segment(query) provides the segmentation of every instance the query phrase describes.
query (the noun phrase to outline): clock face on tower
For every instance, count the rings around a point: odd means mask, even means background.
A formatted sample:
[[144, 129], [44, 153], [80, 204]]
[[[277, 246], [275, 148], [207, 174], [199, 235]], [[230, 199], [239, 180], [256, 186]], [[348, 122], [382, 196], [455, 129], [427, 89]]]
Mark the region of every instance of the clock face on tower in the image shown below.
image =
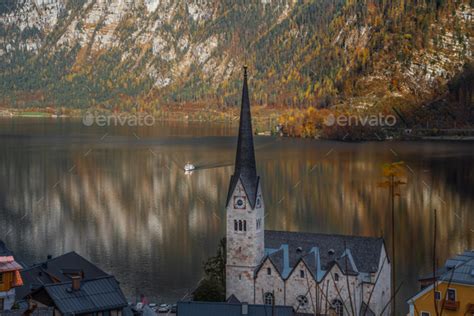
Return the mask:
[[234, 208], [237, 209], [245, 209], [246, 207], [246, 197], [234, 196]]

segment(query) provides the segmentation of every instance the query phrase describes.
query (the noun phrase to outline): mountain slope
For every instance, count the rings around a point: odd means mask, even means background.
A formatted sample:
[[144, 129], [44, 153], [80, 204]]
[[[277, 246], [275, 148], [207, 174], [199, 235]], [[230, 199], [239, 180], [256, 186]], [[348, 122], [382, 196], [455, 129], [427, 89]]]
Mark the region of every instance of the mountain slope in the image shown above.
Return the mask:
[[474, 10], [470, 1], [431, 0], [419, 1], [357, 1], [327, 0], [293, 1], [286, 0], [236, 1], [115, 0], [8, 0], [0, 11], [0, 77], [4, 104], [81, 107], [97, 106], [123, 110], [131, 109], [152, 110], [164, 103], [202, 101], [219, 105], [232, 105], [238, 102], [241, 64], [247, 63], [251, 69], [253, 97], [257, 103], [295, 107], [328, 107], [363, 108], [425, 104], [446, 94], [449, 81], [461, 72], [463, 65], [472, 63], [473, 32], [472, 21]]

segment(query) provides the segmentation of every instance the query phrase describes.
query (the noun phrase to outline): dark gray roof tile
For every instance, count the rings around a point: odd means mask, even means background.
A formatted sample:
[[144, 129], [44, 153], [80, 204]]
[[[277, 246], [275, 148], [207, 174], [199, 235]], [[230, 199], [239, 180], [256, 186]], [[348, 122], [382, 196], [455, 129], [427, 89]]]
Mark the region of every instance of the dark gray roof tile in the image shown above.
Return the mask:
[[326, 234], [297, 232], [273, 231], [265, 230], [265, 248], [270, 249], [279, 249], [282, 244], [288, 245], [289, 259], [289, 264], [290, 268], [294, 267], [301, 258], [305, 258], [307, 265], [313, 268], [317, 264], [309, 255], [314, 247], [318, 247], [321, 264], [321, 270], [328, 270], [337, 260], [345, 271], [345, 264], [344, 259], [340, 260], [345, 251], [345, 245], [349, 250], [354, 260], [355, 270], [349, 263], [348, 268], [349, 272], [354, 273], [356, 268], [359, 272], [376, 272], [378, 268], [380, 256], [383, 245], [383, 238]]
[[81, 282], [81, 286], [79, 290], [71, 290], [72, 282], [68, 282], [56, 284], [49, 284], [44, 287], [49, 296], [53, 300], [56, 307], [64, 314], [70, 313], [73, 314], [90, 313], [109, 310], [122, 309], [128, 305], [126, 298], [122, 292], [118, 283], [113, 276], [104, 277], [92, 280], [86, 280]]
[[226, 204], [228, 206], [231, 196], [240, 178], [250, 204], [253, 209], [255, 206], [259, 179], [257, 175], [253, 138], [253, 132], [252, 128], [250, 104], [247, 79], [247, 70], [244, 66], [244, 78], [239, 128], [238, 142], [237, 146], [234, 175], [231, 178]]

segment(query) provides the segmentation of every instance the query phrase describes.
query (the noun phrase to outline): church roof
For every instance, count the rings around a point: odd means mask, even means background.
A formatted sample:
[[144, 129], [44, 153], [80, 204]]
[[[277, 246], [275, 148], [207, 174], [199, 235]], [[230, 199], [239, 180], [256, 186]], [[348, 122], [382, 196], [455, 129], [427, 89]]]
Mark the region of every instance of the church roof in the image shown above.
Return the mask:
[[231, 195], [240, 179], [245, 191], [250, 204], [253, 209], [255, 206], [256, 198], [259, 178], [256, 171], [256, 166], [252, 127], [250, 105], [247, 78], [247, 68], [244, 66], [244, 80], [243, 84], [241, 108], [240, 117], [239, 130], [234, 173], [231, 178], [228, 196], [227, 197], [226, 206], [230, 202]]
[[272, 263], [284, 279], [288, 277], [295, 266], [302, 260], [318, 282], [335, 264], [345, 274], [349, 274], [354, 275], [360, 272], [367, 273], [377, 272], [381, 253], [384, 243], [382, 238], [325, 234], [297, 232], [271, 231], [265, 230], [265, 246], [266, 256]]

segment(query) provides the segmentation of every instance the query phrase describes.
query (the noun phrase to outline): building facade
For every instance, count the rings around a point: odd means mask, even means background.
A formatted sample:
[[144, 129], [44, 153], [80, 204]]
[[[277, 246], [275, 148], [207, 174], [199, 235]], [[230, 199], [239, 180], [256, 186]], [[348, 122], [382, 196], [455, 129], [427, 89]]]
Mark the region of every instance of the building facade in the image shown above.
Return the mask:
[[227, 221], [226, 236], [227, 240], [226, 297], [235, 296], [239, 301], [254, 304], [281, 305], [292, 306], [297, 312], [308, 313], [347, 315], [357, 315], [390, 314], [390, 279], [391, 269], [383, 238], [334, 235], [294, 232], [264, 231], [265, 208], [260, 179], [257, 174], [253, 141], [247, 71], [244, 67], [244, 77], [238, 141], [234, 174], [231, 178], [226, 203]]
[[413, 297], [407, 300], [410, 308], [409, 315], [414, 316], [455, 315], [474, 315], [474, 251], [465, 251], [465, 252], [452, 258], [447, 260], [444, 266], [436, 272], [434, 277], [430, 276], [420, 279], [422, 290]]
[[0, 312], [6, 310], [10, 310], [13, 306], [15, 302], [16, 298], [16, 288], [23, 285], [21, 276], [20, 275], [20, 271], [22, 268], [15, 260], [13, 254], [5, 245], [1, 240], [0, 243]]

